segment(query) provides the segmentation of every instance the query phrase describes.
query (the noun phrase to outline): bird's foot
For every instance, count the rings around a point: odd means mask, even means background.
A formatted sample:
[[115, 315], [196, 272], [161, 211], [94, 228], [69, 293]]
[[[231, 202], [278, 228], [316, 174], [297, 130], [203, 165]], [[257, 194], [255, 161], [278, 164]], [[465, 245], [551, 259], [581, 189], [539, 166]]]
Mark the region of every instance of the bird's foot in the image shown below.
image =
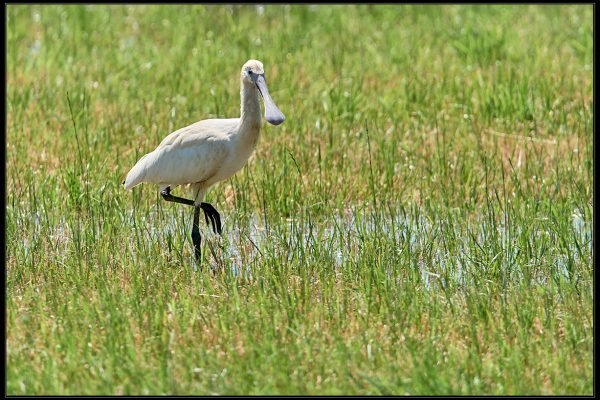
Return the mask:
[[220, 215], [217, 211], [211, 204], [202, 202], [200, 206], [204, 212], [207, 225], [212, 225], [213, 232], [221, 235], [222, 231], [222, 227], [221, 222]]

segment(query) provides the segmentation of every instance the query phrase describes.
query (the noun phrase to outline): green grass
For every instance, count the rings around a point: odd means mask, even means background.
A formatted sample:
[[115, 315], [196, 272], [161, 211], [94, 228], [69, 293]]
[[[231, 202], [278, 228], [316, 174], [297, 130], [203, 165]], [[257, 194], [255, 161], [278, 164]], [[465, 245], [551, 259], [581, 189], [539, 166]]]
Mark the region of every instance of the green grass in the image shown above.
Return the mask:
[[[6, 226], [7, 394], [68, 395], [155, 394], [401, 394], [592, 395], [593, 389], [592, 149], [592, 6], [400, 6], [388, 5], [336, 6], [118, 6], [8, 5], [7, 10], [7, 181]], [[207, 199], [221, 212], [225, 225], [222, 239], [203, 226], [203, 268], [195, 269], [190, 237], [192, 209], [163, 201], [151, 184], [125, 192], [120, 184], [134, 163], [173, 130], [208, 117], [233, 117], [239, 114], [239, 69], [250, 57], [263, 61], [272, 96], [288, 119], [279, 127], [265, 125], [255, 156], [244, 169], [209, 192]]]

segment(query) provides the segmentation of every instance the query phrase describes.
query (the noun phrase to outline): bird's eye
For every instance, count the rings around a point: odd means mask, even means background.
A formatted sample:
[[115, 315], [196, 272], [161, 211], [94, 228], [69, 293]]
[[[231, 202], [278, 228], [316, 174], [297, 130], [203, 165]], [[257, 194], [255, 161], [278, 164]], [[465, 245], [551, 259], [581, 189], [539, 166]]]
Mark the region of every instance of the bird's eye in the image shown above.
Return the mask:
[[254, 73], [250, 70], [249, 69], [248, 74], [252, 75]]

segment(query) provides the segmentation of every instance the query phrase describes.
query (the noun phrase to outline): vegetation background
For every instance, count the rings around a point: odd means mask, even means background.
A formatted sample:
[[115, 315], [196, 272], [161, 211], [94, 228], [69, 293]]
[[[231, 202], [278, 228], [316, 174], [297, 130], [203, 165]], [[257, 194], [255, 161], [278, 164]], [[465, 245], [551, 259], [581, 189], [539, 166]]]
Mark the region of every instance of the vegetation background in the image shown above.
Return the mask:
[[[6, 394], [52, 395], [183, 394], [400, 394], [592, 395], [593, 330], [592, 205], [593, 161], [593, 5], [269, 5], [265, 6], [139, 5], [7, 5], [6, 270]], [[225, 225], [222, 239], [203, 226], [203, 266], [196, 269], [189, 236], [192, 209], [163, 201], [151, 184], [125, 192], [120, 184], [130, 167], [171, 131], [207, 117], [233, 117], [239, 114], [239, 69], [250, 57], [263, 61], [272, 96], [288, 119], [279, 127], [265, 125], [255, 156], [239, 174], [214, 188], [207, 198], [221, 211]]]

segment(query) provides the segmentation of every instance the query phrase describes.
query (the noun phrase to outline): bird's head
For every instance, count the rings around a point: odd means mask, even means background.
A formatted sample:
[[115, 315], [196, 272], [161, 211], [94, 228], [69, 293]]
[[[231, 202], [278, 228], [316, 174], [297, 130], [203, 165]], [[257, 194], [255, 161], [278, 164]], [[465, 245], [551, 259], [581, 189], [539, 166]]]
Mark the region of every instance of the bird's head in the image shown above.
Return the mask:
[[264, 69], [263, 65], [260, 61], [256, 60], [249, 60], [243, 65], [241, 73], [244, 83], [251, 84], [255, 84], [256, 78], [260, 75], [264, 75]]
[[242, 81], [245, 86], [256, 87], [262, 98], [265, 106], [265, 118], [271, 125], [280, 125], [285, 119], [285, 117], [275, 104], [270, 96], [265, 79], [263, 64], [257, 60], [248, 60], [243, 66], [241, 72], [241, 77]]

